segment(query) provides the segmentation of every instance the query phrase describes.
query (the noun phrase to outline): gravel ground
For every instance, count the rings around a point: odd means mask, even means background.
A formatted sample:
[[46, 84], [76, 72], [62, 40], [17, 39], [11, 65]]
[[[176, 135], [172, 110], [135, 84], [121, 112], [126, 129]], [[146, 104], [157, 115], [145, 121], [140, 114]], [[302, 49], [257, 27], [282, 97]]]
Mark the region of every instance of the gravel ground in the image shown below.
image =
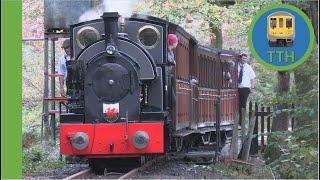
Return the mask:
[[24, 177], [24, 179], [62, 179], [74, 174], [88, 168], [88, 164], [66, 164], [64, 167], [49, 171], [41, 173], [36, 176], [32, 177]]
[[191, 162], [186, 161], [178, 159], [172, 159], [170, 160], [165, 162], [161, 162], [149, 168], [133, 177], [133, 179], [222, 179], [222, 176], [217, 175], [219, 174], [214, 173], [214, 170], [210, 167], [206, 165], [197, 165]]

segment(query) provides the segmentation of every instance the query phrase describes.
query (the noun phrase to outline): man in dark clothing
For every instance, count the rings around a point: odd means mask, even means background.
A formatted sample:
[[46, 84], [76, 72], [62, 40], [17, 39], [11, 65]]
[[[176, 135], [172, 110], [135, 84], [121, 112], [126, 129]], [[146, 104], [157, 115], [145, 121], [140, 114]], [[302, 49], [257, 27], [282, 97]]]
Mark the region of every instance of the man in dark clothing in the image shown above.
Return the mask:
[[253, 90], [255, 87], [255, 78], [256, 76], [252, 68], [248, 63], [247, 65], [247, 55], [245, 54], [241, 54], [241, 58], [239, 63], [238, 64], [238, 86], [239, 98], [240, 108], [246, 108], [246, 105], [247, 99], [250, 93], [254, 91]]
[[247, 65], [247, 55], [243, 53], [243, 54], [240, 55], [240, 60], [238, 64], [238, 87], [240, 115], [240, 119], [239, 124], [241, 125], [242, 133], [242, 141], [243, 143], [248, 127], [248, 123], [245, 117], [246, 111], [246, 107], [247, 99], [250, 93], [252, 92], [255, 87], [255, 78], [256, 76], [252, 68], [248, 63]]

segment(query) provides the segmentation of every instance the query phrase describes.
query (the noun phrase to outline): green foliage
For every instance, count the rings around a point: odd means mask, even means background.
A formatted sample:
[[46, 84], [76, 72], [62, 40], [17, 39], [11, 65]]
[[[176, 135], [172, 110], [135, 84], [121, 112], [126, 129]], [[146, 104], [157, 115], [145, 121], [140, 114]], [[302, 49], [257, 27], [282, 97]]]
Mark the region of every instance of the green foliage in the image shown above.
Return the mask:
[[266, 105], [268, 101], [269, 101], [274, 98], [276, 94], [275, 91], [275, 85], [277, 82], [276, 73], [277, 72], [268, 70], [262, 65], [257, 63], [253, 63], [252, 66], [254, 70], [257, 77], [256, 80], [256, 86], [254, 92], [249, 96], [249, 100], [255, 102], [259, 103], [257, 104], [262, 104]]
[[39, 143], [27, 149], [24, 149], [23, 154], [23, 163], [22, 161], [23, 168], [22, 168], [24, 176], [33, 176], [45, 171], [51, 170], [57, 168], [62, 167], [65, 163], [59, 159], [59, 148], [53, 145], [42, 145]]
[[39, 142], [40, 137], [41, 121], [41, 105], [38, 105], [37, 107], [30, 109], [26, 109], [24, 108], [22, 112], [22, 119], [23, 117], [22, 126], [23, 144], [23, 148], [28, 148]]
[[31, 110], [35, 108], [40, 104], [42, 103], [43, 89], [43, 51], [40, 49], [43, 48], [43, 42], [27, 42], [23, 44], [22, 49], [23, 54], [22, 69], [23, 80], [22, 85], [22, 97], [23, 109], [26, 110]]
[[279, 178], [291, 178], [298, 179], [303, 178], [310, 179], [314, 179], [318, 178], [318, 130], [317, 123], [313, 123], [313, 124], [302, 127], [294, 131], [276, 132], [270, 134], [268, 138], [268, 144], [265, 150], [265, 156], [267, 159], [268, 166], [270, 166], [274, 172], [280, 176]]
[[49, 142], [49, 144], [41, 144], [40, 141], [41, 119], [41, 104], [31, 109], [23, 109], [22, 115], [23, 119], [23, 163], [22, 161], [23, 168], [23, 172], [24, 176], [32, 176], [36, 175], [41, 172], [49, 170], [60, 167], [65, 163], [59, 160], [59, 146]]
[[[297, 69], [295, 70], [294, 75], [302, 77], [304, 78], [299, 78], [295, 77], [290, 91], [281, 95], [277, 95], [273, 93], [264, 97], [268, 98], [257, 97], [257, 99], [263, 99], [259, 101], [266, 106], [274, 106], [280, 104], [286, 104], [288, 107], [281, 110], [274, 111], [270, 116], [274, 117], [282, 112], [288, 112], [290, 117], [295, 119], [295, 123], [298, 127], [305, 124], [310, 124], [318, 121], [318, 95], [319, 91], [318, 86], [319, 83], [318, 78], [318, 46], [316, 46], [314, 51], [310, 58]], [[294, 104], [294, 108], [290, 108], [292, 104]], [[261, 89], [267, 90], [266, 86]], [[302, 88], [297, 89], [297, 86], [302, 87]], [[261, 81], [262, 77], [257, 81]], [[301, 121], [307, 121], [302, 123]], [[296, 80], [299, 79], [299, 81]], [[300, 92], [303, 91], [303, 93]]]
[[213, 165], [211, 165], [212, 169], [218, 174], [229, 179], [272, 179], [273, 177], [272, 171], [268, 167], [263, 165], [264, 164], [259, 164], [255, 162], [255, 166], [249, 166], [251, 165], [233, 163], [229, 166], [221, 162], [218, 162]]

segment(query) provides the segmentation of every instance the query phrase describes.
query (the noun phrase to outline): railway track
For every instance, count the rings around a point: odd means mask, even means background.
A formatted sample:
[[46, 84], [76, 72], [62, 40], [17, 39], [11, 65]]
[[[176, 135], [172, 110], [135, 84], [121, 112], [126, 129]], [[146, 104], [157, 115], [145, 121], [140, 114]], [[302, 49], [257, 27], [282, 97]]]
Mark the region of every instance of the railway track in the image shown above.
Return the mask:
[[[176, 153], [169, 153], [165, 155], [159, 155], [143, 164], [142, 166], [136, 167], [131, 168], [122, 172], [107, 172], [107, 170], [102, 174], [104, 175], [97, 175], [89, 168], [72, 175], [65, 178], [64, 177], [65, 180], [76, 179], [129, 179], [135, 176], [140, 172], [144, 171], [148, 168], [157, 163], [165, 160], [176, 159], [193, 159], [199, 163], [200, 164], [209, 164], [213, 162], [209, 159], [212, 159], [215, 155], [216, 154], [212, 151], [213, 150], [209, 151], [202, 149], [204, 150], [198, 151], [191, 151], [187, 153], [180, 152], [180, 153], [174, 152]], [[202, 157], [201, 158], [200, 162], [198, 157]], [[201, 161], [205, 159], [207, 159], [205, 161]]]
[[79, 179], [128, 179], [133, 177], [139, 172], [143, 171], [149, 167], [160, 161], [171, 158], [171, 154], [167, 155], [161, 155], [147, 162], [143, 165], [139, 167], [131, 169], [131, 170], [124, 172], [104, 172], [104, 174], [102, 175], [97, 175], [92, 172], [90, 168], [84, 170], [74, 174], [65, 178], [64, 179], [64, 180]]

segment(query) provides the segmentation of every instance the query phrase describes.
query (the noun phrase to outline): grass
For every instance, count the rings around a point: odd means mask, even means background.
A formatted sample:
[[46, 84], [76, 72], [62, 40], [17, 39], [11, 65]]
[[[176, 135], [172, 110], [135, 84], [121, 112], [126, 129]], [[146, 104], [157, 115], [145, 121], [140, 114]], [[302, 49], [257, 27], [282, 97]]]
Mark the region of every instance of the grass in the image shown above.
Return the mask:
[[24, 109], [22, 114], [23, 120], [23, 159], [22, 168], [24, 177], [31, 176], [35, 176], [40, 173], [52, 170], [63, 166], [65, 163], [59, 159], [60, 154], [59, 153], [59, 144], [55, 144], [50, 141], [42, 144], [40, 139], [41, 127], [41, 114], [42, 112], [41, 105], [40, 105], [28, 110]]
[[212, 167], [216, 173], [220, 174], [221, 176], [230, 178], [231, 179], [274, 179], [274, 175], [269, 167], [261, 164], [257, 164], [253, 166], [242, 164], [234, 163], [234, 162], [230, 165], [228, 166], [222, 162], [218, 162], [211, 166]]
[[35, 144], [31, 147], [23, 150], [23, 173], [24, 177], [29, 176], [35, 176], [41, 173], [54, 169], [62, 167], [65, 165], [65, 162], [60, 160], [59, 157], [59, 147], [58, 149], [56, 145], [43, 145], [40, 143], [36, 143], [38, 144]]

